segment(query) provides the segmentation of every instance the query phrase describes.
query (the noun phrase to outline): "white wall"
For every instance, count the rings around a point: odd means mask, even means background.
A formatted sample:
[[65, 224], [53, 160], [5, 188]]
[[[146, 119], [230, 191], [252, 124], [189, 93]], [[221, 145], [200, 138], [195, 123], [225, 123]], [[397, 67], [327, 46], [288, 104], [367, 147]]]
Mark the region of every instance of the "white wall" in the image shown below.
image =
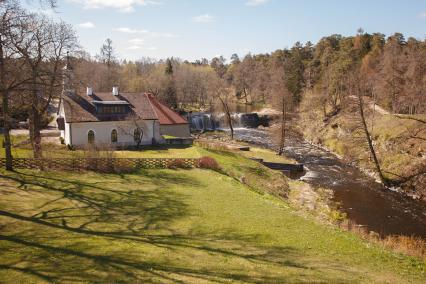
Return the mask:
[[[134, 140], [133, 132], [138, 126], [142, 128], [143, 133], [141, 145], [152, 145], [152, 138], [155, 137], [159, 141], [160, 136], [159, 131], [159, 127], [155, 127], [156, 121], [152, 120], [147, 120], [143, 121], [108, 121], [96, 122], [66, 123], [66, 128], [64, 138], [67, 144], [70, 144], [74, 146], [83, 146], [88, 144], [88, 133], [90, 129], [95, 132], [95, 144], [103, 144], [117, 146], [127, 146], [138, 145]], [[115, 144], [111, 142], [111, 133], [113, 129], [116, 129], [118, 134], [118, 140]]]
[[189, 125], [187, 124], [175, 124], [173, 125], [161, 125], [160, 127], [160, 131], [161, 135], [167, 135], [172, 136], [185, 138], [187, 137], [191, 137], [190, 134]]
[[71, 144], [70, 137], [70, 125], [71, 124], [67, 123], [65, 115], [63, 105], [63, 101], [60, 106], [59, 113], [58, 117], [63, 117], [65, 122], [65, 130], [61, 130], [60, 133], [60, 138], [61, 136], [64, 140], [66, 145], [67, 145]]

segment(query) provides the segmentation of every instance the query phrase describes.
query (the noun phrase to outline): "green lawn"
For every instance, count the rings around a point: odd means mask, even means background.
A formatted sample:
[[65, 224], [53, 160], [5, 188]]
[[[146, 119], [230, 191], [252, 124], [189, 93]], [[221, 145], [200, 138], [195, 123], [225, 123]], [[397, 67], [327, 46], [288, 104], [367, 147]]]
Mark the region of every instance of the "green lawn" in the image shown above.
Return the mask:
[[[141, 147], [141, 150], [129, 151], [115, 151], [114, 156], [118, 158], [197, 158], [201, 157], [199, 150], [199, 148], [190, 146], [163, 146], [159, 147]], [[88, 152], [81, 150], [70, 151], [65, 145], [61, 145], [50, 143], [43, 143], [42, 148], [44, 157], [49, 158], [64, 158], [83, 157]], [[12, 147], [12, 155], [16, 158], [25, 158], [34, 156], [33, 155], [30, 143], [22, 144], [17, 144], [29, 139], [28, 136], [22, 135], [17, 136], [11, 136], [12, 140], [12, 145], [20, 145]], [[2, 134], [0, 134], [0, 157], [4, 157], [5, 155], [2, 145], [4, 139]]]
[[[392, 253], [362, 241], [354, 235], [319, 224], [299, 216], [284, 202], [269, 195], [260, 195], [233, 178], [208, 170], [195, 169], [191, 170], [147, 170], [132, 174], [118, 175], [89, 173], [45, 173], [27, 170], [13, 173], [0, 172], [0, 278], [2, 283], [65, 282], [190, 282], [194, 283], [213, 282], [267, 282], [272, 283], [295, 282], [316, 283], [345, 282], [384, 283], [425, 282], [425, 263], [412, 258]], [[223, 166], [229, 170], [230, 164]], [[232, 156], [228, 159], [240, 159]]]

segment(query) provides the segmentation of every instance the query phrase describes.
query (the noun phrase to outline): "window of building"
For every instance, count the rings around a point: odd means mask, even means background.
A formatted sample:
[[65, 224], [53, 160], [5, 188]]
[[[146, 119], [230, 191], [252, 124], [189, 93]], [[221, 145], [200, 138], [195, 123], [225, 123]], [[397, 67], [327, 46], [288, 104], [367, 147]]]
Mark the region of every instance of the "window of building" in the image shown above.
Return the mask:
[[119, 105], [106, 105], [102, 106], [98, 106], [98, 113], [103, 114], [123, 114], [127, 113], [127, 106]]
[[89, 130], [88, 135], [88, 143], [90, 144], [94, 144], [95, 140], [95, 134], [93, 130]]
[[111, 142], [114, 143], [118, 141], [118, 139], [117, 130], [115, 129], [113, 129], [111, 133]]
[[134, 132], [134, 141], [139, 144], [141, 142], [142, 138], [142, 131], [139, 127], [135, 129]]

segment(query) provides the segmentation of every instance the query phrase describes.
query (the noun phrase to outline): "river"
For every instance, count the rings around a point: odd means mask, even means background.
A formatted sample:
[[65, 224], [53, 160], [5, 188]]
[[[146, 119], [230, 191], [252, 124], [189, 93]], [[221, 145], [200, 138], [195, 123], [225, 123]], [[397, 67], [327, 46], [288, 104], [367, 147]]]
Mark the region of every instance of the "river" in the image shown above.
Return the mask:
[[[353, 166], [346, 164], [331, 152], [304, 141], [298, 141], [294, 139], [289, 139], [286, 144], [284, 155], [292, 158], [305, 165], [306, 172], [300, 179], [312, 185], [331, 189], [334, 194], [333, 200], [338, 204], [341, 211], [346, 213], [349, 218], [359, 225], [365, 226], [368, 230], [376, 232], [382, 236], [395, 235], [416, 236], [426, 239], [426, 203], [422, 201], [413, 199], [396, 192], [386, 189], [372, 178]], [[257, 145], [273, 149], [275, 146], [267, 131], [262, 129], [236, 128], [234, 134], [236, 138]]]

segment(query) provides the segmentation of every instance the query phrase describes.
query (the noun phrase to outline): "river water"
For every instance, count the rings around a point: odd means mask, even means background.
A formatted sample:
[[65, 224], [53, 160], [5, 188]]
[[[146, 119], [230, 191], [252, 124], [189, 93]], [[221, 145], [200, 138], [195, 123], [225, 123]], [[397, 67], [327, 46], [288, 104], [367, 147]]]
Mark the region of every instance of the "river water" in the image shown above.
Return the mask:
[[[346, 164], [333, 154], [321, 148], [303, 141], [298, 141], [294, 139], [288, 139], [284, 155], [292, 158], [305, 165], [306, 174], [299, 178], [313, 185], [331, 189], [334, 194], [334, 200], [339, 206], [340, 210], [346, 213], [349, 218], [359, 225], [365, 226], [368, 230], [376, 232], [382, 236], [393, 235], [417, 236], [426, 239], [426, 201], [414, 200], [399, 193], [386, 189], [372, 178], [365, 174], [355, 167]], [[272, 149], [276, 148], [267, 131], [260, 129], [236, 128], [234, 134], [236, 138], [257, 145]]]

